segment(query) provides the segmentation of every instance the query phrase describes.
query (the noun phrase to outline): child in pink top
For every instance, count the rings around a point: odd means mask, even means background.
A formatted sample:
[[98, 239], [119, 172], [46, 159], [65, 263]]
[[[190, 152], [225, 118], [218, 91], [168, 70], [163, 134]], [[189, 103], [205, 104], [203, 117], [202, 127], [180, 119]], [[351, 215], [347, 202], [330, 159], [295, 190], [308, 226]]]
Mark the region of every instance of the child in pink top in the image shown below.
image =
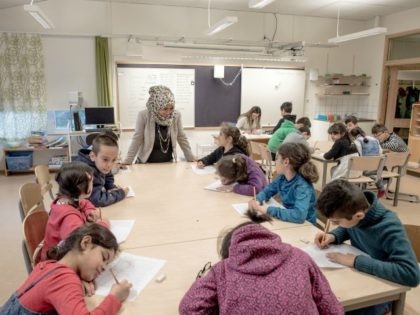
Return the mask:
[[48, 258], [55, 259], [41, 262], [37, 265], [24, 283], [9, 299], [0, 309], [0, 314], [8, 315], [21, 314], [29, 315], [42, 314], [53, 314], [68, 315], [73, 314], [112, 315], [117, 314], [123, 301], [128, 297], [131, 285], [125, 279], [113, 285], [109, 294], [97, 307], [89, 311], [86, 306], [81, 280], [92, 282], [105, 268], [113, 259], [118, 251], [118, 244], [113, 234], [106, 228], [97, 224], [87, 224], [79, 227], [71, 233], [67, 239], [48, 252]]
[[[233, 229], [223, 238], [219, 252], [222, 260], [213, 266], [206, 275], [195, 282], [182, 299], [179, 308], [180, 315], [217, 314], [223, 315], [272, 314], [344, 314], [343, 308], [335, 296], [321, 271], [308, 255], [301, 250], [290, 245], [282, 242], [279, 236], [260, 225], [252, 222], [247, 222], [239, 225]], [[267, 220], [268, 216], [264, 214], [259, 216], [260, 220]]]
[[87, 222], [96, 222], [106, 227], [109, 227], [108, 223], [102, 220], [100, 210], [97, 210], [93, 204], [87, 199], [90, 195], [92, 191], [93, 170], [83, 162], [73, 162], [63, 165], [56, 177], [59, 188], [59, 192], [56, 199], [52, 202], [50, 214], [47, 224], [40, 259], [45, 261], [47, 251], [69, 235], [75, 229]]

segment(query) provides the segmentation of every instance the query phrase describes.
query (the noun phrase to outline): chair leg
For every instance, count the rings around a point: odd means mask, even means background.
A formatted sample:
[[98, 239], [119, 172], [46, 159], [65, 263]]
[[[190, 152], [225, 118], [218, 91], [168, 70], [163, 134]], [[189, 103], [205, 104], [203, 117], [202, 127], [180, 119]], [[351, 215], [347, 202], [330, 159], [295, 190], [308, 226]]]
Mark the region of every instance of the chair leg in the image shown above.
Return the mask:
[[49, 192], [51, 199], [54, 200], [55, 199], [53, 193], [51, 189], [50, 188]]
[[393, 206], [397, 206], [398, 204], [398, 197], [400, 186], [400, 182], [401, 178], [400, 175], [397, 179], [396, 184], [394, 195]]

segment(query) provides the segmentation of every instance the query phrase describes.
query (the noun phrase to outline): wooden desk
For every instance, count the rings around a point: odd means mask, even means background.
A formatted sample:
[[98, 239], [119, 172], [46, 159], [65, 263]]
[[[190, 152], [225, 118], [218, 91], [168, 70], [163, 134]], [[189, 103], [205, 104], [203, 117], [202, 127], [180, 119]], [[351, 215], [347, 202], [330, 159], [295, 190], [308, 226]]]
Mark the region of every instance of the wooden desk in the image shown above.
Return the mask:
[[[179, 162], [173, 163], [139, 164], [130, 166], [132, 173], [123, 173], [115, 175], [115, 181], [118, 185], [125, 186], [130, 185], [136, 194], [135, 198], [129, 198], [108, 207], [102, 209], [104, 216], [109, 219], [136, 219], [134, 226], [128, 239], [123, 245], [123, 249], [158, 245], [217, 237], [221, 230], [227, 227], [233, 227], [245, 220], [233, 209], [232, 204], [248, 202], [251, 198], [233, 193], [224, 193], [207, 190], [203, 188], [216, 180], [215, 175], [196, 175], [191, 168], [191, 163]], [[274, 219], [272, 224], [266, 224], [269, 229], [292, 228], [301, 225]], [[311, 225], [308, 221], [304, 225]]]
[[[272, 136], [271, 134], [262, 134], [258, 135], [254, 134], [244, 134], [244, 135], [248, 141], [249, 142], [251, 141], [263, 143], [267, 144], [269, 140]], [[260, 154], [258, 154], [252, 153], [251, 145], [249, 143], [248, 147], [248, 151], [250, 152], [250, 157], [254, 160], [261, 160], [261, 158]]]
[[312, 160], [317, 161], [322, 163], [322, 177], [320, 190], [321, 192], [326, 183], [327, 177], [328, 164], [337, 164], [337, 161], [333, 160], [326, 160], [323, 156], [324, 152], [316, 151], [316, 152], [312, 154]]
[[[166, 260], [166, 263], [158, 274], [166, 274], [166, 279], [161, 283], [152, 280], [134, 302], [124, 302], [121, 314], [163, 314], [167, 315], [178, 314], [178, 306], [180, 301], [195, 280], [196, 275], [206, 262], [211, 261], [213, 265], [220, 260], [217, 254], [217, 238], [210, 239], [148, 247], [127, 250], [127, 252], [138, 255], [157, 258]], [[351, 268], [322, 270], [328, 280], [333, 291], [343, 305], [346, 311], [377, 304], [387, 301], [394, 301], [395, 314], [403, 314], [405, 293], [409, 288], [359, 272]], [[284, 242], [292, 244], [298, 247], [308, 246], [299, 239], [304, 238], [312, 240], [317, 230], [314, 226], [302, 226], [294, 228], [276, 230]], [[98, 302], [102, 297], [95, 297], [87, 300], [90, 305]]]

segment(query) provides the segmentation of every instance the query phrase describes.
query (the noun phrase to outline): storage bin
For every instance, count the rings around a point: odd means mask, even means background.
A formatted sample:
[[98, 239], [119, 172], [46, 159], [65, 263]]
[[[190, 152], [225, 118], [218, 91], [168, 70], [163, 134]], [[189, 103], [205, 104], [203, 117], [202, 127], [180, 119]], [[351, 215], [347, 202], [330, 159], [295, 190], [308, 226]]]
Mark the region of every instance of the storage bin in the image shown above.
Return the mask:
[[21, 171], [30, 169], [32, 166], [33, 156], [33, 152], [31, 151], [20, 151], [16, 152], [8, 152], [5, 158], [6, 160], [6, 166], [9, 171]]

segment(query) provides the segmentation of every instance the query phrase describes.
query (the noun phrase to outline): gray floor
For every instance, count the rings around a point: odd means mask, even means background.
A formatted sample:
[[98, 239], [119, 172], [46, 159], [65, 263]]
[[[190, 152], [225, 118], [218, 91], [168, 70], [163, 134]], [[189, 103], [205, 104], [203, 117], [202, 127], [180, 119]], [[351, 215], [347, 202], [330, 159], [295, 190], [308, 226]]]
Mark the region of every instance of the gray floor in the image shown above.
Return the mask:
[[[0, 225], [3, 236], [0, 240], [0, 246], [2, 253], [0, 260], [1, 279], [0, 294], [0, 306], [4, 302], [17, 287], [23, 282], [27, 275], [23, 260], [21, 249], [22, 233], [22, 228], [17, 206], [18, 200], [18, 190], [19, 186], [26, 182], [34, 181], [34, 174], [30, 175], [18, 175], [6, 177], [0, 174], [0, 199], [2, 203], [0, 214]], [[420, 203], [416, 204], [402, 201], [400, 201], [397, 207], [392, 207], [392, 200], [381, 200], [390, 209], [397, 212], [402, 222], [411, 224], [420, 225]], [[415, 289], [410, 291], [407, 296], [405, 314], [412, 315], [416, 314], [420, 315], [420, 286]], [[420, 194], [420, 177], [405, 176], [402, 182], [401, 191], [403, 192]], [[50, 204], [50, 199], [46, 196], [45, 205]]]

